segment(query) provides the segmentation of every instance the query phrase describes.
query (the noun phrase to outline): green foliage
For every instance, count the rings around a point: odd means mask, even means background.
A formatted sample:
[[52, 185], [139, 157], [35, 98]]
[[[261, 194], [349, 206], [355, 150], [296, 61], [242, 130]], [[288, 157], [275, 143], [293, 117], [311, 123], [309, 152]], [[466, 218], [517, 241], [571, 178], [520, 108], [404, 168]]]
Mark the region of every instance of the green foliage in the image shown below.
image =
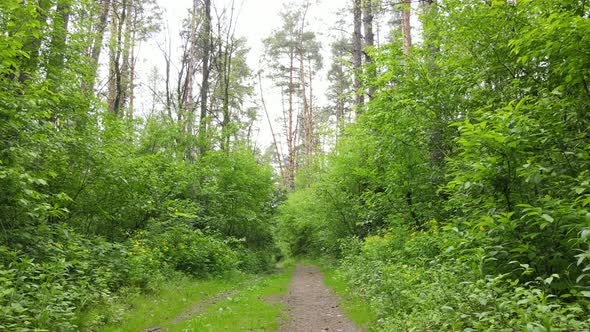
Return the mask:
[[274, 184], [272, 170], [269, 166], [261, 163], [257, 157], [243, 147], [238, 146], [230, 155], [220, 151], [212, 151], [201, 159], [198, 172], [198, 182], [201, 188], [195, 188], [195, 198], [201, 205], [206, 214], [202, 219], [207, 226], [211, 227], [225, 235], [242, 240], [249, 246], [253, 248], [265, 248], [272, 240], [270, 230], [266, 223], [272, 211], [271, 204]]
[[148, 274], [139, 274], [137, 270], [145, 268], [128, 260], [130, 249], [127, 245], [109, 243], [99, 239], [87, 239], [65, 225], [42, 225], [10, 232], [13, 246], [0, 246], [0, 266], [2, 295], [0, 299], [0, 308], [3, 328], [10, 330], [49, 329], [59, 331], [76, 330], [74, 322], [76, 314], [94, 302], [107, 301], [112, 297], [112, 293], [124, 285], [128, 287], [136, 287], [158, 280], [158, 275], [162, 270], [154, 269]]
[[316, 255], [321, 253], [320, 241], [316, 238], [320, 234], [319, 228], [321, 227], [322, 213], [312, 192], [300, 190], [290, 195], [288, 201], [279, 207], [279, 218], [277, 222], [275, 237], [281, 249], [287, 257], [296, 257], [306, 255]]
[[[87, 52], [92, 46], [100, 6], [91, 1], [69, 2], [69, 26], [63, 26], [56, 1], [2, 1], [0, 7], [0, 136], [0, 328], [11, 330], [48, 329], [54, 331], [73, 331], [79, 329], [78, 316], [96, 302], [108, 306], [118, 293], [127, 290], [154, 291], [163, 280], [180, 272], [199, 277], [220, 274], [239, 268], [261, 271], [269, 268], [272, 261], [273, 245], [267, 219], [273, 211], [271, 204], [274, 185], [271, 168], [260, 163], [257, 154], [236, 140], [224, 153], [213, 151], [204, 156], [187, 156], [186, 151], [195, 151], [195, 143], [181, 125], [162, 118], [131, 120], [108, 114], [90, 90], [97, 70]], [[96, 324], [112, 319], [106, 314]], [[65, 37], [66, 43], [57, 42], [58, 37]]]
[[[453, 178], [445, 189], [452, 193], [449, 206], [457, 207], [455, 214], [461, 218], [463, 225], [473, 230], [480, 236], [494, 258], [493, 269], [509, 273], [514, 262], [530, 265], [534, 271], [531, 277], [547, 278], [558, 272], [562, 278], [552, 286], [565, 288], [573, 286], [583, 267], [574, 265], [575, 257], [586, 245], [578, 239], [581, 233], [587, 226], [587, 208], [580, 204], [587, 176], [588, 159], [585, 153], [570, 140], [560, 118], [552, 118], [551, 114], [538, 114], [549, 110], [538, 105], [527, 105], [524, 100], [515, 106], [510, 105], [491, 114], [482, 113], [473, 124], [468, 121], [458, 123], [460, 136], [457, 140], [460, 150], [458, 156], [451, 161]], [[547, 101], [541, 100], [541, 105], [545, 105]], [[555, 165], [568, 165], [561, 168]]]
[[237, 261], [236, 253], [224, 242], [211, 236], [206, 236], [202, 231], [193, 229], [189, 226], [180, 224], [166, 224], [162, 225], [154, 225], [146, 233], [142, 232], [134, 238], [134, 247], [137, 253], [143, 253], [141, 248], [145, 247], [147, 252], [153, 252], [157, 259], [166, 263], [176, 270], [180, 271], [193, 276], [202, 277], [218, 274], [232, 270], [236, 267]]
[[271, 271], [275, 268], [275, 264], [281, 257], [281, 251], [277, 248], [255, 249], [249, 249], [241, 245], [235, 249], [238, 257], [238, 261], [237, 266], [240, 271], [244, 271], [252, 273], [263, 273]]
[[466, 330], [470, 331], [489, 330], [504, 330], [545, 331], [550, 329], [565, 330], [584, 330], [590, 327], [586, 318], [589, 309], [586, 302], [569, 302], [566, 297], [559, 298], [544, 291], [541, 283], [520, 283], [504, 274], [482, 277], [481, 268], [487, 259], [481, 250], [469, 238], [453, 230], [440, 230], [432, 225], [430, 232], [414, 232], [402, 229], [395, 229], [384, 235], [371, 237], [356, 245], [342, 262], [339, 273], [348, 283], [349, 291], [359, 300], [367, 303], [376, 310], [376, 319], [370, 322], [370, 330], [430, 330], [447, 331]]
[[589, 7], [580, 1], [485, 1], [443, 0], [420, 8], [424, 40], [412, 47], [411, 54], [402, 53], [400, 36], [394, 35], [392, 42], [369, 51], [372, 60], [366, 72], [377, 72], [376, 77], [364, 77], [364, 89], [375, 91], [358, 121], [347, 128], [327, 162], [306, 189], [293, 193], [279, 210], [277, 236], [286, 254], [327, 254], [344, 258], [340, 272], [352, 292], [377, 309], [377, 317], [369, 327], [381, 330], [588, 330], [589, 258], [589, 161], [590, 92], [589, 53], [580, 50], [589, 48]]

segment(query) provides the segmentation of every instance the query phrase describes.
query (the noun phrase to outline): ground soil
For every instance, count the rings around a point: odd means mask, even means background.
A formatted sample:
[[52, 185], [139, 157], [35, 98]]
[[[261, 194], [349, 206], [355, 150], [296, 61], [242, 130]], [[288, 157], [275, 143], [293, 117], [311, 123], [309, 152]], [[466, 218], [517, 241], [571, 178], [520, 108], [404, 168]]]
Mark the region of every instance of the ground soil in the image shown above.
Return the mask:
[[290, 319], [282, 323], [279, 331], [283, 331], [296, 332], [301, 331], [305, 332], [324, 331], [328, 332], [335, 331], [351, 332], [362, 331], [344, 316], [339, 306], [339, 298], [330, 291], [323, 283], [323, 276], [318, 267], [314, 266], [299, 265], [295, 269], [288, 294], [283, 297], [282, 301], [288, 308], [288, 315]]

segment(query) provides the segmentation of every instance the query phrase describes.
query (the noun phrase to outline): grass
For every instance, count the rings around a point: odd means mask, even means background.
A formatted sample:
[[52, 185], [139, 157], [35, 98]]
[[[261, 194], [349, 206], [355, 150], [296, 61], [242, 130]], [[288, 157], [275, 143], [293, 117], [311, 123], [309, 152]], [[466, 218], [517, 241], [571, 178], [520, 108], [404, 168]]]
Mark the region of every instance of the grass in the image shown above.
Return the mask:
[[[123, 296], [117, 301], [96, 307], [84, 314], [81, 319], [80, 326], [87, 331], [121, 332], [142, 331], [148, 328], [158, 327], [165, 331], [271, 331], [277, 329], [284, 307], [280, 302], [272, 300], [273, 295], [281, 295], [287, 292], [293, 268], [287, 265], [282, 273], [269, 275], [248, 275], [237, 273], [216, 279], [202, 280], [185, 277], [166, 281], [154, 294], [140, 294], [133, 292]], [[105, 319], [111, 319], [111, 323], [103, 326]]]
[[163, 322], [171, 321], [192, 307], [203, 301], [221, 293], [226, 292], [252, 280], [254, 276], [235, 273], [229, 276], [221, 277], [217, 279], [201, 280], [186, 277], [174, 279], [167, 281], [154, 294], [142, 294], [132, 293], [122, 297], [119, 301], [95, 308], [84, 315], [82, 323], [84, 330], [96, 330], [94, 322], [110, 316], [117, 317], [117, 321], [102, 327], [98, 330], [106, 332], [137, 332], [150, 327], [163, 326]]
[[287, 292], [292, 273], [292, 268], [288, 268], [284, 273], [270, 275], [242, 290], [234, 296], [225, 299], [208, 307], [207, 310], [193, 318], [169, 327], [168, 331], [273, 331], [278, 329], [280, 319], [285, 317], [283, 311], [285, 305], [271, 298], [274, 296], [282, 295]]

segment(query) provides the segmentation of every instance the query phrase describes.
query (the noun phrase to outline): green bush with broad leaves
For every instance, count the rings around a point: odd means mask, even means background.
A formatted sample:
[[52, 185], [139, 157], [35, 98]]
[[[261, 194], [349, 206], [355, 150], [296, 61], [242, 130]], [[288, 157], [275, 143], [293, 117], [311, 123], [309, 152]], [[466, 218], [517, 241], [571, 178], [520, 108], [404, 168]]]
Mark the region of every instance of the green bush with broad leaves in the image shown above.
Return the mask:
[[[565, 297], [546, 290], [553, 280], [538, 280], [525, 282], [512, 278], [510, 274], [486, 275], [484, 266], [489, 258], [473, 236], [448, 228], [431, 227], [428, 232], [416, 232], [409, 229], [396, 228], [383, 235], [369, 237], [354, 244], [348, 244], [346, 257], [342, 261], [338, 271], [339, 277], [347, 281], [351, 293], [367, 302], [376, 312], [377, 320], [370, 323], [370, 330], [449, 331], [501, 331], [516, 330], [531, 331], [570, 330], [582, 331], [590, 328], [590, 323], [587, 319], [588, 303], [583, 301], [572, 302], [570, 297]], [[518, 268], [530, 271], [530, 266], [522, 266]]]
[[1, 327], [7, 330], [40, 330], [69, 331], [76, 329], [75, 321], [78, 314], [83, 310], [94, 303], [111, 300], [113, 293], [122, 287], [142, 287], [158, 279], [159, 269], [152, 269], [149, 274], [141, 274], [136, 270], [144, 268], [129, 261], [130, 247], [125, 244], [109, 243], [100, 238], [90, 239], [81, 235], [67, 225], [41, 225], [11, 232], [11, 245], [0, 245], [0, 288], [2, 292], [0, 297]]

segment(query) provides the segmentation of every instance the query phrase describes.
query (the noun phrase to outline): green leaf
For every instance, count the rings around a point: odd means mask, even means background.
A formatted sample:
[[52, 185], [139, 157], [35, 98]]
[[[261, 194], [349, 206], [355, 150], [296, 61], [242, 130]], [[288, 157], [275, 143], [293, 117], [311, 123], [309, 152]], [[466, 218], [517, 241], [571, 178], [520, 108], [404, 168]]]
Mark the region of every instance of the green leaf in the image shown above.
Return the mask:
[[178, 217], [181, 217], [193, 219], [198, 217], [198, 216], [193, 214], [181, 212], [174, 212], [174, 215]]
[[550, 223], [554, 222], [554, 218], [547, 214], [542, 214], [541, 216], [542, 218]]

